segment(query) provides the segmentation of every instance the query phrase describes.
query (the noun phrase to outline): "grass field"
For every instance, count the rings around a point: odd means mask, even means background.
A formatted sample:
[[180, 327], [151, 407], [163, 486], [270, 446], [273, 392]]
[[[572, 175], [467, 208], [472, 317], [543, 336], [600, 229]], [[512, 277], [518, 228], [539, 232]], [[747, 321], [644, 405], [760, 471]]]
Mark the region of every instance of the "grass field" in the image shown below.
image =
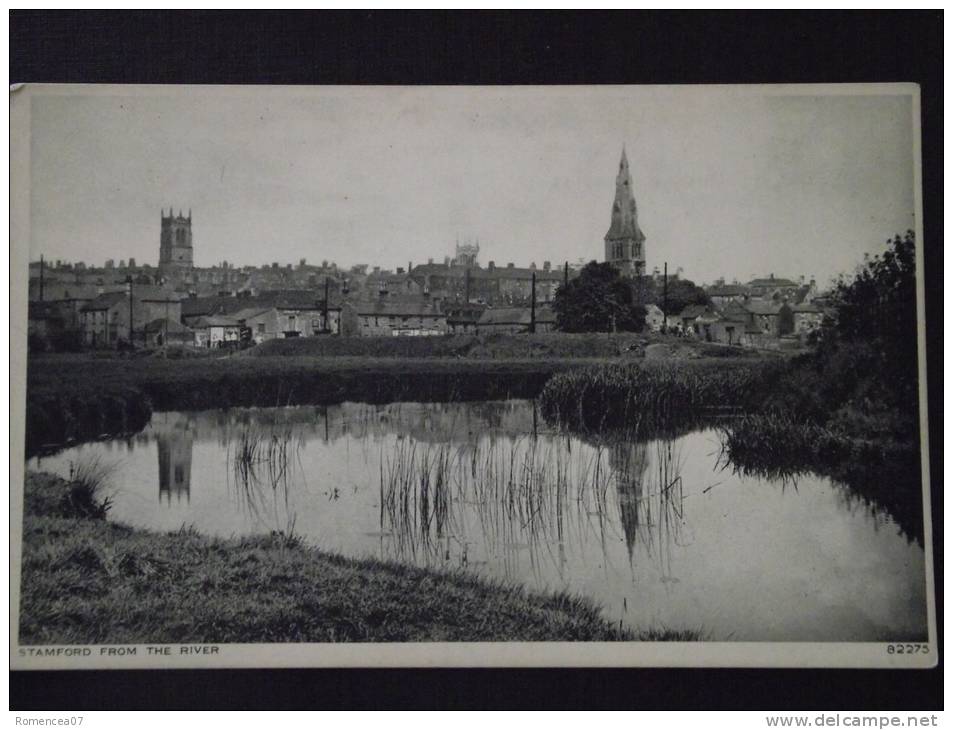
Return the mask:
[[346, 559], [313, 549], [294, 537], [279, 534], [249, 539], [213, 539], [188, 531], [161, 534], [135, 530], [109, 521], [95, 508], [97, 487], [80, 489], [46, 473], [26, 475], [19, 638], [22, 644], [144, 643], [183, 642], [224, 643], [229, 642], [540, 641], [695, 640], [697, 632], [654, 629], [632, 633], [604, 620], [598, 607], [586, 599], [562, 593], [536, 594], [512, 585], [490, 582], [459, 572], [438, 572], [371, 560]]

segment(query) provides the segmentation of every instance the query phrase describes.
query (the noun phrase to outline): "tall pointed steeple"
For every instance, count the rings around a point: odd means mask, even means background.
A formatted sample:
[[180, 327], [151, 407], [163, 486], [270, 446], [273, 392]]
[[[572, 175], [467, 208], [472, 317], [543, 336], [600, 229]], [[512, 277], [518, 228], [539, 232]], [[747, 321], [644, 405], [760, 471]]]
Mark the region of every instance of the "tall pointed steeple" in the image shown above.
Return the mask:
[[630, 275], [643, 275], [645, 270], [644, 244], [645, 238], [638, 224], [638, 214], [625, 147], [623, 146], [616, 182], [616, 190], [612, 208], [610, 228], [605, 236], [605, 260], [615, 265], [622, 273]]

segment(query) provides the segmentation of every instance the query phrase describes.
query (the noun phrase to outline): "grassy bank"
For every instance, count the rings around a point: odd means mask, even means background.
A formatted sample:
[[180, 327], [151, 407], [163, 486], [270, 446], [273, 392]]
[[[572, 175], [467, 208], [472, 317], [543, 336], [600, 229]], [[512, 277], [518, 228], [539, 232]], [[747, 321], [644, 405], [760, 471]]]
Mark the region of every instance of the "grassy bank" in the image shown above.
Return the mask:
[[86, 356], [45, 356], [29, 360], [27, 382], [27, 452], [33, 453], [46, 445], [127, 433], [142, 428], [153, 410], [197, 410], [237, 406], [330, 405], [348, 400], [375, 403], [402, 401], [455, 401], [536, 397], [552, 373], [583, 366], [594, 361], [581, 359], [521, 359], [493, 361], [468, 359], [340, 357], [231, 357], [187, 360], [103, 358]]
[[346, 559], [310, 548], [296, 538], [277, 534], [266, 537], [228, 540], [207, 538], [189, 531], [161, 534], [139, 531], [104, 520], [100, 493], [46, 474], [28, 474], [26, 482], [21, 592], [20, 643], [28, 644], [179, 642], [484, 641], [509, 640], [542, 641], [690, 640], [698, 637], [692, 632], [648, 631], [637, 635], [606, 621], [592, 602], [563, 593], [539, 594], [455, 572], [442, 573], [371, 560]]

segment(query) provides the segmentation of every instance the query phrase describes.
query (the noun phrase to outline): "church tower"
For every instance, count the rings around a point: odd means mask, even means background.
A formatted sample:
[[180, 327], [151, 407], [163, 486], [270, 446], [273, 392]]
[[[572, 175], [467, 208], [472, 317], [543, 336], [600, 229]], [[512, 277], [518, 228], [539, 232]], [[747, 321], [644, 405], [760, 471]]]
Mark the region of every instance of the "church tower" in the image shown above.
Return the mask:
[[605, 260], [618, 268], [623, 275], [634, 276], [642, 276], [645, 272], [645, 254], [644, 245], [645, 237], [638, 224], [637, 208], [632, 187], [627, 157], [623, 146], [616, 182], [615, 198], [612, 209], [611, 225], [605, 237]]
[[191, 270], [193, 263], [193, 253], [191, 219], [191, 209], [186, 218], [181, 212], [176, 216], [170, 207], [169, 215], [165, 216], [165, 210], [161, 211], [161, 229], [159, 267], [166, 271], [186, 271]]

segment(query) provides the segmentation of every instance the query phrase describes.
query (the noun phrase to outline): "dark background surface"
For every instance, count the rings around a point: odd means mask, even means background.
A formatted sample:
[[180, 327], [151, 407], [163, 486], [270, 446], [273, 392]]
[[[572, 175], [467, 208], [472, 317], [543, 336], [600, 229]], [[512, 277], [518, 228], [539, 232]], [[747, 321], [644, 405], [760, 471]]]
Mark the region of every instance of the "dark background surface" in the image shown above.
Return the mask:
[[[340, 84], [485, 84], [915, 82], [921, 84], [925, 263], [927, 290], [927, 320], [934, 556], [942, 654], [942, 266], [942, 12], [757, 13], [451, 12], [434, 13], [43, 12], [10, 11], [10, 82]], [[533, 708], [942, 710], [942, 667], [928, 671], [848, 670], [582, 670], [371, 670], [11, 672], [10, 709], [394, 708]]]

